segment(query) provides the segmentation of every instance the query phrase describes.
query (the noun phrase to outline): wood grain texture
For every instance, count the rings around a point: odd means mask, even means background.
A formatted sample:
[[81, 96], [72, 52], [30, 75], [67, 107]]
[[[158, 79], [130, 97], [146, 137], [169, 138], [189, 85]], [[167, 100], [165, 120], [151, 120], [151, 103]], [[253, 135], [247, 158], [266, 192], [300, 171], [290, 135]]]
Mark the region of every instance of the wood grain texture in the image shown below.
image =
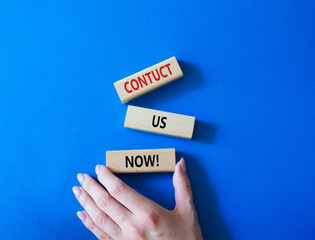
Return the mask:
[[172, 57], [153, 66], [132, 75], [114, 83], [114, 85], [122, 103], [125, 103], [131, 100], [143, 95], [160, 87], [182, 77], [183, 75], [182, 71], [175, 57]]
[[191, 139], [193, 134], [194, 127], [195, 121], [195, 117], [184, 115], [172, 113], [161, 111], [145, 108], [137, 107], [129, 105], [128, 107], [124, 125], [126, 129], [127, 128], [144, 131], [155, 133], [162, 134], [184, 138]]
[[176, 160], [176, 154], [174, 148], [167, 149], [158, 149], [136, 150], [108, 151], [106, 153], [106, 166], [114, 173], [128, 173], [151, 172], [172, 172], [175, 170]]

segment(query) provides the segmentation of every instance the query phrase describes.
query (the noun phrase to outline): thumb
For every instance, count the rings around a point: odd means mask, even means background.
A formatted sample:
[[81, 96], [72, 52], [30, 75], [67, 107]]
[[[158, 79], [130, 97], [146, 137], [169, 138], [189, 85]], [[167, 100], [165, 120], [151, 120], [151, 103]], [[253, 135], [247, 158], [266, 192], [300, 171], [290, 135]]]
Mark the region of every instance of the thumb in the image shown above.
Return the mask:
[[191, 187], [189, 180], [186, 174], [186, 166], [185, 161], [182, 157], [181, 160], [177, 163], [173, 177], [173, 183], [175, 190], [175, 197], [176, 205], [175, 210], [179, 212], [179, 213], [183, 213], [192, 212], [190, 211], [194, 209]]

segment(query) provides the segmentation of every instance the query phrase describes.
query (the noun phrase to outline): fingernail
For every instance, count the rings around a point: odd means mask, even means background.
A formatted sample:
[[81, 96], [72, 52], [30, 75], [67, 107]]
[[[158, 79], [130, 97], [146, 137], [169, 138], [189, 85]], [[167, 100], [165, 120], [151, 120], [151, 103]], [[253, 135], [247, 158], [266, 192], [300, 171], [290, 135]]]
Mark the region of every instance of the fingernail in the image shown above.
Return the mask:
[[82, 222], [84, 222], [86, 220], [86, 216], [84, 212], [80, 211], [79, 212], [78, 210], [77, 215]]
[[99, 174], [100, 166], [101, 165], [97, 164], [95, 170], [96, 174]]
[[74, 186], [72, 190], [73, 190], [73, 192], [77, 199], [80, 197], [81, 193], [81, 189], [79, 187], [75, 186]]
[[184, 170], [185, 173], [186, 171], [186, 166], [184, 158], [181, 158], [180, 162], [181, 162], [183, 170]]
[[79, 181], [81, 183], [82, 183], [84, 179], [84, 175], [80, 173], [77, 175], [78, 182]]

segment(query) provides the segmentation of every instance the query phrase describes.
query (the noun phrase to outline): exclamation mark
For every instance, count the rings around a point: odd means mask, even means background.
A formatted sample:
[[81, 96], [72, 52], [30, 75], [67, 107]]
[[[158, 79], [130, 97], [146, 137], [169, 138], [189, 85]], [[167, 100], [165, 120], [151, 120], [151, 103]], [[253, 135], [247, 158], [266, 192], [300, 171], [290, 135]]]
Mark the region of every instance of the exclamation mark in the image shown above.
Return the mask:
[[157, 167], [159, 167], [159, 155], [155, 155], [157, 156]]

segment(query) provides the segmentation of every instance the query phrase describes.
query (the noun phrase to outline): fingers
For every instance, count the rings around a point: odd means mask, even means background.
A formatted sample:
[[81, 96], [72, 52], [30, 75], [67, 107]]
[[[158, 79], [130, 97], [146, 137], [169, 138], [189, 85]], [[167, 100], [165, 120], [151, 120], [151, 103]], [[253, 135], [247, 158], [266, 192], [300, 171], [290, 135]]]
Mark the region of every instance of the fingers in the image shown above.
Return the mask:
[[75, 187], [73, 187], [73, 191], [76, 197], [81, 205], [86, 211], [96, 225], [98, 227], [109, 235], [114, 239], [119, 238], [117, 237], [121, 234], [121, 230], [119, 226], [101, 210], [99, 209], [91, 197], [87, 194], [83, 188]]
[[176, 208], [174, 208], [180, 212], [186, 212], [189, 210], [194, 209], [191, 187], [189, 180], [186, 174], [186, 167], [184, 159], [183, 158], [177, 163], [173, 177], [173, 183], [175, 190], [175, 194]]
[[88, 229], [100, 240], [112, 240], [112, 238], [97, 226], [96, 225], [88, 214], [87, 212], [83, 211], [79, 212], [77, 212], [77, 214], [80, 219], [87, 229]]
[[150, 209], [160, 207], [158, 205], [137, 192], [128, 186], [108, 170], [105, 166], [101, 165], [97, 165], [95, 171], [96, 171], [99, 182], [103, 184], [103, 185], [111, 195], [113, 197], [132, 212], [135, 213], [150, 208]]
[[89, 175], [85, 174], [78, 174], [78, 179], [84, 189], [90, 196], [94, 201], [99, 208], [104, 212], [115, 222], [120, 226], [122, 226], [124, 220], [130, 216], [131, 212], [128, 210], [123, 206], [116, 200], [101, 186], [92, 178]]

